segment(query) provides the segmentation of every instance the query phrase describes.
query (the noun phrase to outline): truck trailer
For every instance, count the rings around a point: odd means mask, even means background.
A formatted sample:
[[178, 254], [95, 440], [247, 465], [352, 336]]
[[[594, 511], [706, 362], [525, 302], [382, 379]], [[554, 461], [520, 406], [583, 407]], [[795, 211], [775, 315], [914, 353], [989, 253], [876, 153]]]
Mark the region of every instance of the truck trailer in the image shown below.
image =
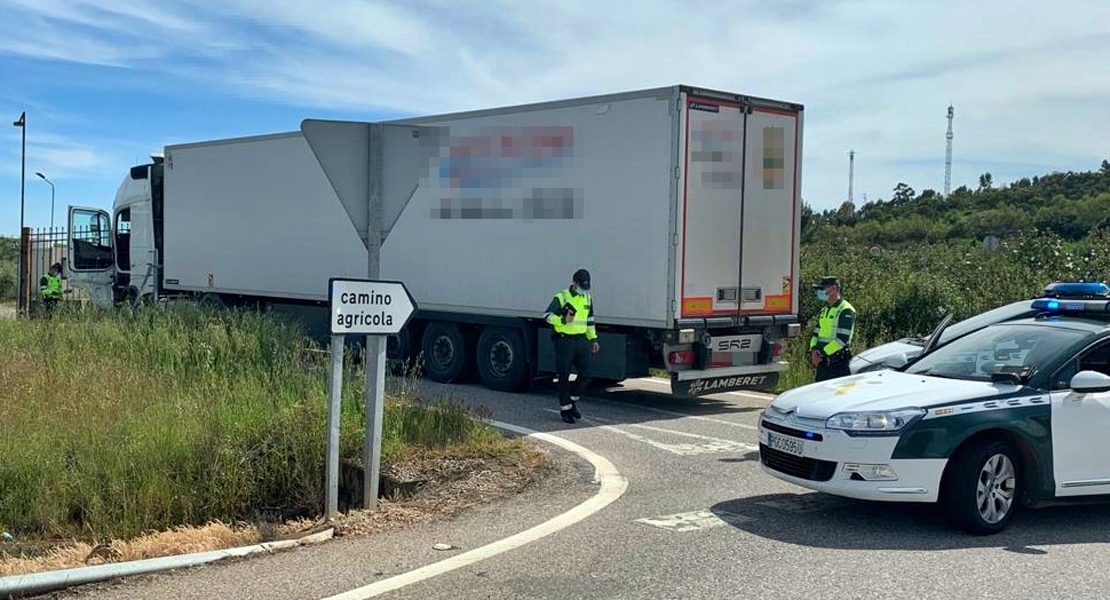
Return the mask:
[[[420, 307], [407, 326], [387, 343], [389, 360], [419, 359], [424, 375], [439, 382], [459, 382], [476, 373], [484, 384], [496, 390], [520, 390], [555, 373], [553, 343], [543, 314], [554, 293], [568, 286], [577, 268], [591, 271], [600, 351], [594, 358], [593, 378], [606, 384], [666, 370], [675, 396], [695, 396], [733, 390], [771, 391], [788, 365], [779, 357], [784, 339], [798, 336], [800, 192], [803, 106], [793, 103], [678, 85], [625, 93], [376, 123], [304, 121], [296, 132], [170, 145], [149, 163], [132, 167], [117, 191], [112, 210], [69, 206], [69, 281], [103, 306], [185, 297], [225, 306], [251, 306], [298, 315], [317, 336], [326, 337], [329, 278], [367, 276], [368, 252], [379, 252], [379, 278], [404, 282]], [[376, 217], [380, 239], [363, 225]]]

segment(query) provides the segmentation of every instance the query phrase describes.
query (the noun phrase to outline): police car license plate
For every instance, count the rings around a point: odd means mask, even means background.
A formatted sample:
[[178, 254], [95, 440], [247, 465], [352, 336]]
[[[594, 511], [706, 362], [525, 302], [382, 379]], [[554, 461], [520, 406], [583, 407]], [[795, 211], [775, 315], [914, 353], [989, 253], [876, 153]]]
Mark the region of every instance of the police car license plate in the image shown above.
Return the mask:
[[802, 456], [804, 449], [804, 441], [800, 439], [778, 435], [774, 433], [768, 432], [768, 446], [772, 449], [798, 456]]

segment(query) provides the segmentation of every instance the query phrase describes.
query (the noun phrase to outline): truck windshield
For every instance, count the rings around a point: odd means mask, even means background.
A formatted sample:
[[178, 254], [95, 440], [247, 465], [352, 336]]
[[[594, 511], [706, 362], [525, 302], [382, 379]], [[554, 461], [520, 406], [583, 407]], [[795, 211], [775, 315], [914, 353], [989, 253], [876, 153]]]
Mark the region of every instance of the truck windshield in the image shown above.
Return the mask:
[[1020, 373], [1031, 367], [1040, 369], [1062, 353], [1094, 335], [1090, 332], [1062, 327], [1037, 324], [998, 324], [969, 334], [923, 357], [906, 370], [907, 373], [958, 379], [990, 381], [992, 373], [1003, 372]]

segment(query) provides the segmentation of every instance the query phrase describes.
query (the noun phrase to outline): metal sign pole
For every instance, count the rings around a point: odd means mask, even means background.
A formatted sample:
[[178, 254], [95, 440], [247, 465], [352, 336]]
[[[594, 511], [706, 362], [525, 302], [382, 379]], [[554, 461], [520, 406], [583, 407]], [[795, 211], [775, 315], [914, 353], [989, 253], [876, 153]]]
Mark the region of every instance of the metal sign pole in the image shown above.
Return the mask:
[[344, 359], [345, 335], [331, 335], [331, 352], [332, 366], [329, 399], [327, 455], [327, 472], [326, 519], [330, 521], [338, 512], [338, 495], [339, 461], [341, 406]]
[[[365, 365], [366, 369], [365, 410], [365, 453], [364, 508], [376, 509], [378, 505], [379, 476], [380, 472], [382, 416], [384, 411], [385, 343], [382, 335], [367, 335], [366, 341]], [[383, 128], [378, 124], [373, 124], [369, 127], [368, 154], [369, 163], [368, 190], [367, 248], [368, 252], [367, 277], [373, 280], [380, 278], [380, 257], [382, 238], [383, 151], [384, 147]]]

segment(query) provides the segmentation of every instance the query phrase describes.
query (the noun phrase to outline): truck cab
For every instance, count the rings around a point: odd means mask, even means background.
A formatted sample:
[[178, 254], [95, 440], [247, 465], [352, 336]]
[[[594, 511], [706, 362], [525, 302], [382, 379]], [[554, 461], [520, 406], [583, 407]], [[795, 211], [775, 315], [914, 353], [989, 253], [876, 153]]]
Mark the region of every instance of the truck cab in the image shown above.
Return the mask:
[[122, 302], [135, 303], [155, 296], [159, 288], [160, 255], [154, 218], [155, 192], [161, 189], [161, 161], [156, 158], [154, 163], [134, 167], [118, 188], [111, 212], [92, 207], [70, 206], [68, 210], [68, 226], [69, 284], [76, 289], [85, 290], [94, 306], [109, 307]]

